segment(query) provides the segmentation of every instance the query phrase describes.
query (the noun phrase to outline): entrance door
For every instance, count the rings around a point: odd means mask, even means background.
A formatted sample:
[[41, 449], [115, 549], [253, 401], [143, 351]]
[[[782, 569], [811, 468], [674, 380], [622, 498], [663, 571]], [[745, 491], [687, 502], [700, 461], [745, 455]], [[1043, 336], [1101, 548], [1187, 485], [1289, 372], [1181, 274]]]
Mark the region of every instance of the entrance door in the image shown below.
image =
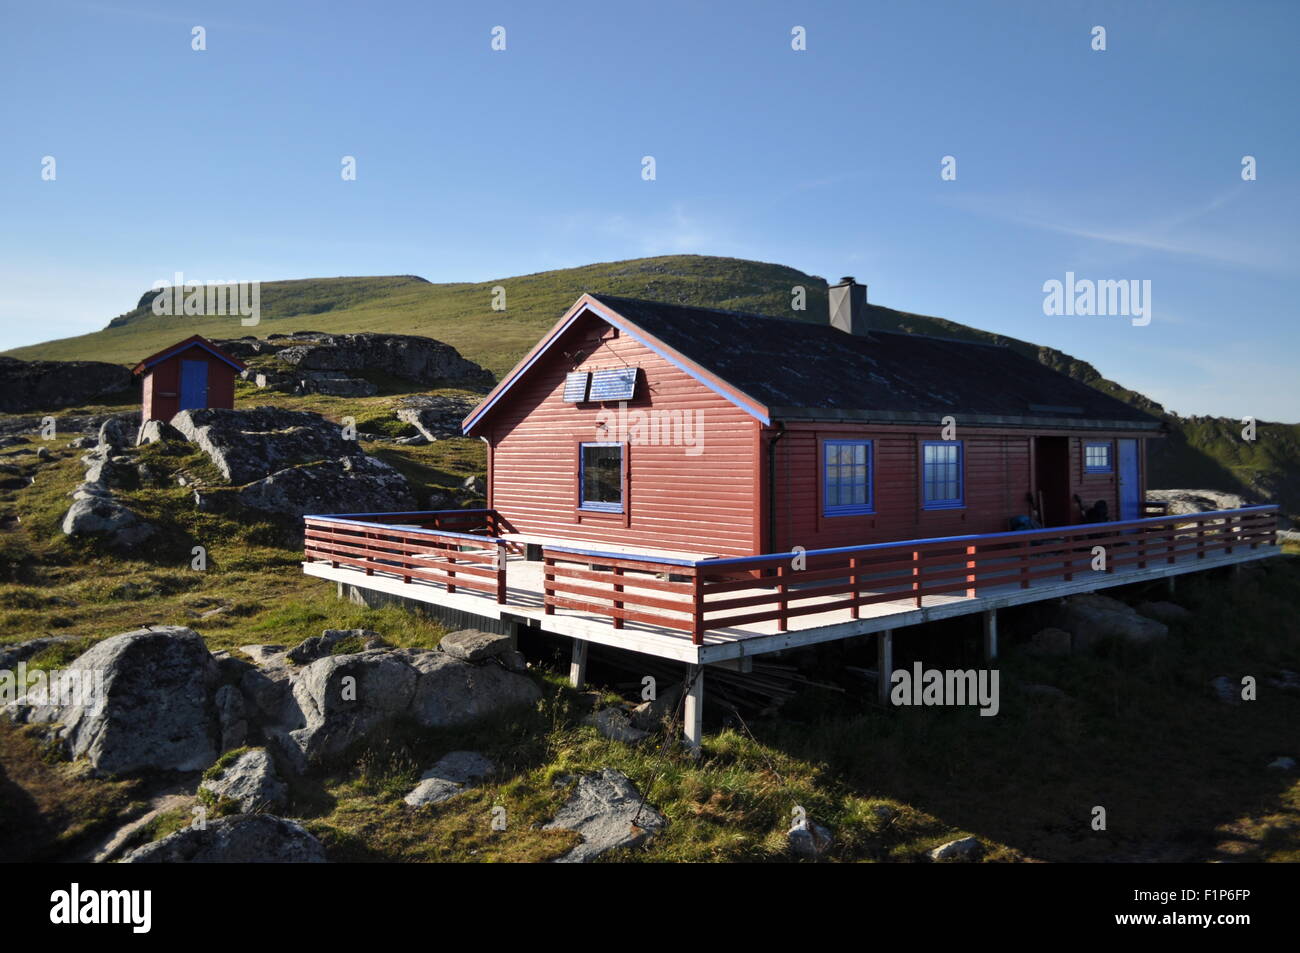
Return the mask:
[[1059, 526], [1073, 524], [1070, 491], [1069, 437], [1037, 437], [1035, 441], [1035, 478], [1036, 492], [1035, 504], [1040, 507], [1040, 518], [1045, 526]]
[[180, 410], [206, 408], [208, 405], [208, 361], [183, 360], [181, 369]]
[[1134, 439], [1119, 439], [1118, 444], [1118, 465], [1119, 487], [1120, 520], [1140, 519], [1142, 515], [1141, 483], [1138, 450], [1138, 441]]

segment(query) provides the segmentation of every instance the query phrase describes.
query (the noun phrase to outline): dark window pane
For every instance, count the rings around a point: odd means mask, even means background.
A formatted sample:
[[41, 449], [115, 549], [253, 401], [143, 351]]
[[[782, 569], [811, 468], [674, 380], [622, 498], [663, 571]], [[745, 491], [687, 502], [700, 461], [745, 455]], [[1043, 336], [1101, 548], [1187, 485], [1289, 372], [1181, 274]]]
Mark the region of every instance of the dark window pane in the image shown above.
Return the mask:
[[582, 449], [582, 465], [583, 503], [622, 504], [622, 446], [606, 446], [584, 445]]

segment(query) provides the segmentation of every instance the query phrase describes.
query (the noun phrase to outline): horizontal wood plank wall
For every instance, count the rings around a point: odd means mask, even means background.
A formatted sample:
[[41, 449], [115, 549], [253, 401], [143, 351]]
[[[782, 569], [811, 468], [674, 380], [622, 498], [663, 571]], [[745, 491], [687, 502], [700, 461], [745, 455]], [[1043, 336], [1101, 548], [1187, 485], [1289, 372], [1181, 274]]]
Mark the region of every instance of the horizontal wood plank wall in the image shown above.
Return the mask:
[[[964, 448], [964, 508], [927, 510], [922, 505], [920, 481], [920, 447], [924, 441], [939, 439], [938, 427], [920, 430], [862, 425], [802, 425], [788, 430], [777, 444], [776, 541], [773, 551], [788, 551], [793, 545], [811, 549], [908, 539], [1008, 531], [1010, 517], [1031, 513], [1027, 496], [1033, 488], [1031, 445], [1034, 432], [958, 428]], [[871, 439], [874, 443], [874, 514], [828, 517], [823, 515], [820, 448], [825, 439]], [[1117, 474], [1083, 474], [1082, 449], [1084, 440], [1115, 440], [1113, 433], [1092, 437], [1071, 437], [1070, 487], [1088, 504], [1105, 497], [1113, 520], [1118, 517]]]
[[[1070, 439], [1071, 492], [1078, 495], [1086, 506], [1091, 506], [1098, 500], [1104, 499], [1107, 503], [1109, 520], [1116, 520], [1120, 518], [1118, 487], [1118, 450], [1117, 441], [1109, 437], [1084, 437]], [[1112, 473], [1085, 473], [1084, 448], [1086, 443], [1108, 443], [1111, 447]], [[1081, 522], [1077, 506], [1071, 501], [1072, 522]], [[1138, 440], [1139, 450], [1144, 447], [1145, 441]]]
[[[750, 555], [758, 552], [754, 512], [758, 489], [756, 419], [626, 334], [597, 342], [595, 333], [608, 333], [608, 326], [590, 316], [577, 323], [533, 372], [518, 383], [489, 422], [488, 435], [492, 445], [491, 500], [511, 531], [569, 539], [722, 555]], [[613, 440], [597, 427], [602, 408], [613, 418], [618, 412], [618, 402], [576, 405], [562, 401], [565, 375], [570, 371], [618, 368], [629, 365], [641, 368], [635, 399], [627, 403], [627, 411], [680, 411], [690, 419], [690, 429], [679, 432], [703, 443], [700, 453], [683, 444], [649, 445], [632, 440], [626, 451], [627, 476], [625, 514], [579, 512], [577, 443]], [[575, 364], [569, 356], [581, 351], [586, 355]], [[701, 412], [702, 431], [696, 421], [695, 411]]]

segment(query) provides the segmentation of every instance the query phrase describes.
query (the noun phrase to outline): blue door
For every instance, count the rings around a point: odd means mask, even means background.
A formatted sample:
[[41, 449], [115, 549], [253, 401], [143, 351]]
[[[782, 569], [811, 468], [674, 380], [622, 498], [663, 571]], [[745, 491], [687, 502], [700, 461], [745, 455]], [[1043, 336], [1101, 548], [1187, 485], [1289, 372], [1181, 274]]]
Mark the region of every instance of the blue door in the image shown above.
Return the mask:
[[1119, 439], [1118, 444], [1118, 460], [1120, 520], [1129, 520], [1142, 518], [1142, 501], [1140, 493], [1141, 487], [1137, 439]]
[[207, 397], [208, 383], [208, 362], [184, 360], [181, 367], [180, 410], [206, 408], [208, 405]]

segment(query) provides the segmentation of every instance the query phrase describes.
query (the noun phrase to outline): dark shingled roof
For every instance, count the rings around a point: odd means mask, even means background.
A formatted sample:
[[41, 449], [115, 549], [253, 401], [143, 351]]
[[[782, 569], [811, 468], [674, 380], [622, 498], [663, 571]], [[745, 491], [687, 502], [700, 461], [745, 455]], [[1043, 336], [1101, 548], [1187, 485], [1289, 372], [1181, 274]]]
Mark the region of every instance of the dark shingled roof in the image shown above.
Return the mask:
[[774, 419], [916, 421], [931, 423], [948, 414], [965, 423], [1096, 429], [1159, 429], [1160, 421], [1140, 410], [1003, 346], [898, 332], [873, 331], [869, 336], [855, 336], [823, 324], [742, 313], [665, 304], [593, 293], [595, 299], [732, 386], [769, 407]]

